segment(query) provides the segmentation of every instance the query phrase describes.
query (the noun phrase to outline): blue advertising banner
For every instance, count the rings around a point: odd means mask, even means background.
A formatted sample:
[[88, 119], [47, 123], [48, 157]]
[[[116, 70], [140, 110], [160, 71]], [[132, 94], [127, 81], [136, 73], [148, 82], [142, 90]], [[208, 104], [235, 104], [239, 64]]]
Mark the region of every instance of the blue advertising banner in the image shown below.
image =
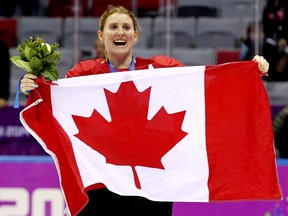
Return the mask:
[[[60, 188], [58, 176], [55, 166], [50, 156], [0, 156], [0, 171], [1, 175], [0, 182], [0, 215], [10, 216], [15, 215], [38, 216], [64, 216], [64, 212], [65, 204], [62, 192]], [[173, 216], [235, 216], [288, 216], [288, 160], [277, 160], [277, 164], [279, 180], [282, 190], [283, 200], [272, 201], [271, 200], [231, 202], [211, 203], [174, 203]]]
[[17, 108], [17, 109], [10, 106], [5, 106], [0, 112], [0, 155], [47, 155], [47, 154], [38, 143], [34, 138], [34, 137], [30, 135], [22, 125], [19, 119], [19, 114], [24, 107]]

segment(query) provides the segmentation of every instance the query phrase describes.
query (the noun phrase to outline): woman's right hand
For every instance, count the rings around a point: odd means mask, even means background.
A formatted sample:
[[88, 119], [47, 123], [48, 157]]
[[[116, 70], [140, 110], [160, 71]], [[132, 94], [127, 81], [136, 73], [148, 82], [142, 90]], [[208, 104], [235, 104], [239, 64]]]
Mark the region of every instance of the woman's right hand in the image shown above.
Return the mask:
[[26, 73], [28, 74], [25, 74], [21, 80], [20, 88], [22, 93], [23, 93], [27, 96], [29, 95], [30, 91], [31, 91], [38, 87], [38, 83], [37, 85], [34, 80], [35, 78], [36, 80], [37, 76], [32, 74]]

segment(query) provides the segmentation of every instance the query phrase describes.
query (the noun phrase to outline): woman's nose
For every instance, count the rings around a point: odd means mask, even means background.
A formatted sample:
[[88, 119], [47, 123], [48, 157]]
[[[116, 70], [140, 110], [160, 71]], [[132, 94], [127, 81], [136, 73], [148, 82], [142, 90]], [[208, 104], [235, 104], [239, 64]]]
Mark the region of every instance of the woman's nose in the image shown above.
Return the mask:
[[124, 32], [123, 28], [119, 28], [117, 32], [117, 34], [124, 34]]

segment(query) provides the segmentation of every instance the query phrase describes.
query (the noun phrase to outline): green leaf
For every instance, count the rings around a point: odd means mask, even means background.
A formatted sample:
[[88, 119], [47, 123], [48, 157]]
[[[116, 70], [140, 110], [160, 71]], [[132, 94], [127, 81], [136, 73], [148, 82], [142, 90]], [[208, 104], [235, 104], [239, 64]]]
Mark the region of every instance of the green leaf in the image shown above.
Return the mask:
[[38, 47], [35, 47], [36, 52], [39, 54], [41, 54], [42, 57], [41, 51], [41, 47], [40, 46], [36, 46]]
[[42, 38], [38, 37], [37, 38], [36, 36], [35, 41], [38, 45], [41, 45], [42, 43], [46, 43], [45, 42]]
[[37, 56], [37, 52], [34, 48], [26, 47], [25, 47], [24, 54], [25, 52], [25, 57], [26, 57], [29, 62], [33, 56], [34, 57], [36, 54]]
[[29, 63], [32, 70], [35, 71], [40, 71], [42, 68], [42, 64], [41, 60], [34, 56], [35, 57], [33, 57], [30, 59], [30, 63]]
[[62, 59], [61, 58], [61, 53], [58, 51], [54, 51], [53, 54], [54, 56], [55, 54], [55, 58], [58, 60]]
[[25, 52], [20, 52], [20, 56], [21, 60], [26, 61], [28, 61], [24, 53]]
[[9, 59], [18, 67], [28, 72], [32, 72], [32, 70], [29, 64], [30, 63], [22, 60], [21, 60], [20, 56], [14, 56]]
[[19, 44], [16, 48], [18, 52], [24, 52], [24, 50], [23, 46]]
[[43, 75], [44, 76], [46, 80], [57, 80], [59, 76], [57, 69], [53, 66], [52, 65], [47, 67], [41, 71], [41, 75]]
[[43, 60], [43, 62], [48, 63], [46, 64], [51, 64], [53, 62], [61, 60], [60, 59], [60, 55], [56, 52], [54, 52], [46, 56]]
[[28, 41], [27, 46], [32, 47], [34, 47], [34, 43], [31, 39], [31, 41]]
[[27, 46], [26, 45], [24, 52], [25, 56], [28, 61], [30, 61], [30, 52], [31, 48]]
[[51, 52], [51, 46], [48, 44], [44, 43], [41, 45], [42, 51], [43, 56], [46, 56], [50, 54]]

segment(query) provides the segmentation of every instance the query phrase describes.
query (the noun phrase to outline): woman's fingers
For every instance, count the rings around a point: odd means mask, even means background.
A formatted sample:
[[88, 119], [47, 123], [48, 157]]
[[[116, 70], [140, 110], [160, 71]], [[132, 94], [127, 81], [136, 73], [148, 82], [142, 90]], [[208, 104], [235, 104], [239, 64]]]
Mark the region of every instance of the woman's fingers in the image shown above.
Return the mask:
[[264, 73], [268, 72], [269, 68], [269, 64], [266, 59], [262, 56], [257, 55], [255, 56], [254, 56], [253, 60], [257, 62], [258, 66], [258, 69], [263, 73]]
[[29, 95], [29, 92], [33, 90], [38, 87], [38, 83], [37, 85], [34, 80], [35, 79], [38, 77], [32, 74], [25, 74], [21, 80], [20, 86], [21, 92], [22, 92], [26, 95]]

